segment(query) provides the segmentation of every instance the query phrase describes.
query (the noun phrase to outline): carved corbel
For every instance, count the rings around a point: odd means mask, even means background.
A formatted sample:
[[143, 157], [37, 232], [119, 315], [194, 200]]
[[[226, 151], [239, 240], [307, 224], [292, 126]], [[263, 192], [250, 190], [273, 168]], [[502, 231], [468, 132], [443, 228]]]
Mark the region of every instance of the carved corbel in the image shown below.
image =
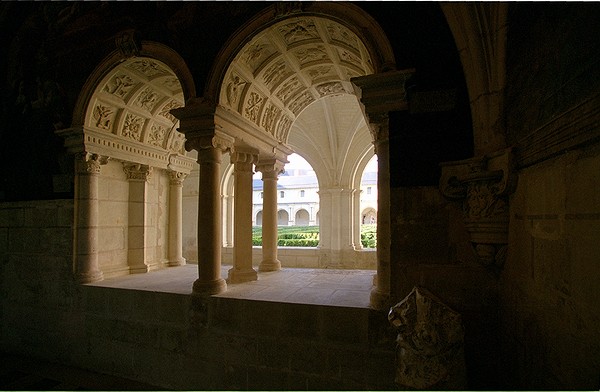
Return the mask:
[[508, 197], [514, 190], [516, 186], [516, 176], [514, 172], [514, 159], [512, 149], [510, 148], [496, 153], [460, 161], [446, 162], [441, 164], [442, 172], [439, 186], [443, 196], [449, 200], [462, 203], [463, 217], [466, 228], [469, 233], [471, 242], [480, 262], [486, 266], [502, 267], [505, 260], [508, 241], [509, 209]]

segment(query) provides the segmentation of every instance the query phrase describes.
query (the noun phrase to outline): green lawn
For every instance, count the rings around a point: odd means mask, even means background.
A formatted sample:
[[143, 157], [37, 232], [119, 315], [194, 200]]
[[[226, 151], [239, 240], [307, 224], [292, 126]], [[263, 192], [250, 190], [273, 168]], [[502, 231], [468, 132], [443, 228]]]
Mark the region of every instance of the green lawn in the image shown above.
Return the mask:
[[[314, 247], [318, 246], [319, 240], [319, 226], [278, 226], [278, 246], [310, 247]], [[361, 240], [363, 248], [376, 248], [376, 224], [367, 224], [361, 226]], [[253, 236], [252, 241], [254, 246], [262, 246], [262, 227], [256, 225], [253, 229]]]

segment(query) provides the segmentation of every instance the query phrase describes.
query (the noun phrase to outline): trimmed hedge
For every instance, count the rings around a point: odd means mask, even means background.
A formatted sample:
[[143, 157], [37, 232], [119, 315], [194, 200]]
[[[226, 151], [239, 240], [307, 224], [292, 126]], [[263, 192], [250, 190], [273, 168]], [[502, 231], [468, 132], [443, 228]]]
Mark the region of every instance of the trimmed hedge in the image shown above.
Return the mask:
[[[278, 227], [278, 228], [278, 246], [301, 247], [317, 247], [319, 243], [319, 226], [300, 226]], [[367, 224], [361, 226], [361, 243], [364, 248], [376, 248], [377, 236], [375, 224]], [[252, 246], [262, 246], [262, 228], [258, 226], [253, 228]]]

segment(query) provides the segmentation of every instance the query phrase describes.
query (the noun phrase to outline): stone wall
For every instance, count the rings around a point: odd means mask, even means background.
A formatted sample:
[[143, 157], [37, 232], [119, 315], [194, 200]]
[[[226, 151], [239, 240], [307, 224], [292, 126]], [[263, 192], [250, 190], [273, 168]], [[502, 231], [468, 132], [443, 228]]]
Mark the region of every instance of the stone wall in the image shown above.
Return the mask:
[[394, 388], [394, 333], [386, 328], [385, 316], [366, 309], [250, 301], [228, 298], [212, 298], [204, 312], [193, 311], [190, 295], [109, 288], [75, 284], [72, 271], [72, 252], [73, 200], [54, 200], [50, 201], [0, 203], [0, 350], [107, 373], [145, 382], [164, 388], [195, 390], [307, 390], [389, 390]]
[[598, 284], [600, 252], [598, 245], [600, 237], [600, 199], [597, 192], [600, 187], [600, 146], [571, 151], [556, 159], [520, 171], [517, 190], [511, 199], [510, 243], [509, 256], [501, 278], [501, 304], [503, 363], [511, 381], [520, 388], [584, 389], [583, 390], [599, 389], [600, 349], [600, 288]]
[[500, 278], [499, 298], [501, 317], [502, 372], [508, 388], [555, 389], [600, 389], [600, 335], [598, 327], [600, 307], [597, 279], [600, 273], [598, 240], [600, 236], [600, 178], [599, 119], [600, 47], [596, 38], [600, 32], [597, 7], [584, 3], [563, 3], [545, 4], [521, 3], [509, 7], [509, 31], [507, 47], [507, 82], [506, 121], [509, 142], [516, 147], [519, 168], [517, 189], [510, 199], [509, 255]]

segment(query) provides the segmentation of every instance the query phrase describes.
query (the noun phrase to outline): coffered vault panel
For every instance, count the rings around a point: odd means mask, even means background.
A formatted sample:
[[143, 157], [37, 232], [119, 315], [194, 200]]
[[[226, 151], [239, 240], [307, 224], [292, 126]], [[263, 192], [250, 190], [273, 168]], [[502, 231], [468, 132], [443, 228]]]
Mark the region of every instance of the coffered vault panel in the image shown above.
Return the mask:
[[293, 123], [308, 105], [324, 97], [351, 94], [353, 90], [349, 78], [373, 73], [373, 67], [367, 51], [358, 37], [347, 28], [336, 22], [321, 17], [298, 17], [285, 20], [260, 33], [242, 48], [231, 64], [226, 74], [221, 91], [220, 100], [221, 105], [237, 113], [274, 137], [281, 142], [286, 143]]
[[158, 161], [165, 160], [168, 165], [168, 156], [174, 154], [185, 155], [184, 144], [184, 135], [176, 130], [177, 120], [169, 111], [183, 106], [184, 99], [181, 85], [174, 73], [164, 64], [157, 60], [137, 57], [127, 60], [111, 71], [102, 81], [91, 99], [85, 121], [86, 133], [99, 137], [98, 142], [109, 150], [119, 151], [123, 154], [144, 155], [149, 159]]

